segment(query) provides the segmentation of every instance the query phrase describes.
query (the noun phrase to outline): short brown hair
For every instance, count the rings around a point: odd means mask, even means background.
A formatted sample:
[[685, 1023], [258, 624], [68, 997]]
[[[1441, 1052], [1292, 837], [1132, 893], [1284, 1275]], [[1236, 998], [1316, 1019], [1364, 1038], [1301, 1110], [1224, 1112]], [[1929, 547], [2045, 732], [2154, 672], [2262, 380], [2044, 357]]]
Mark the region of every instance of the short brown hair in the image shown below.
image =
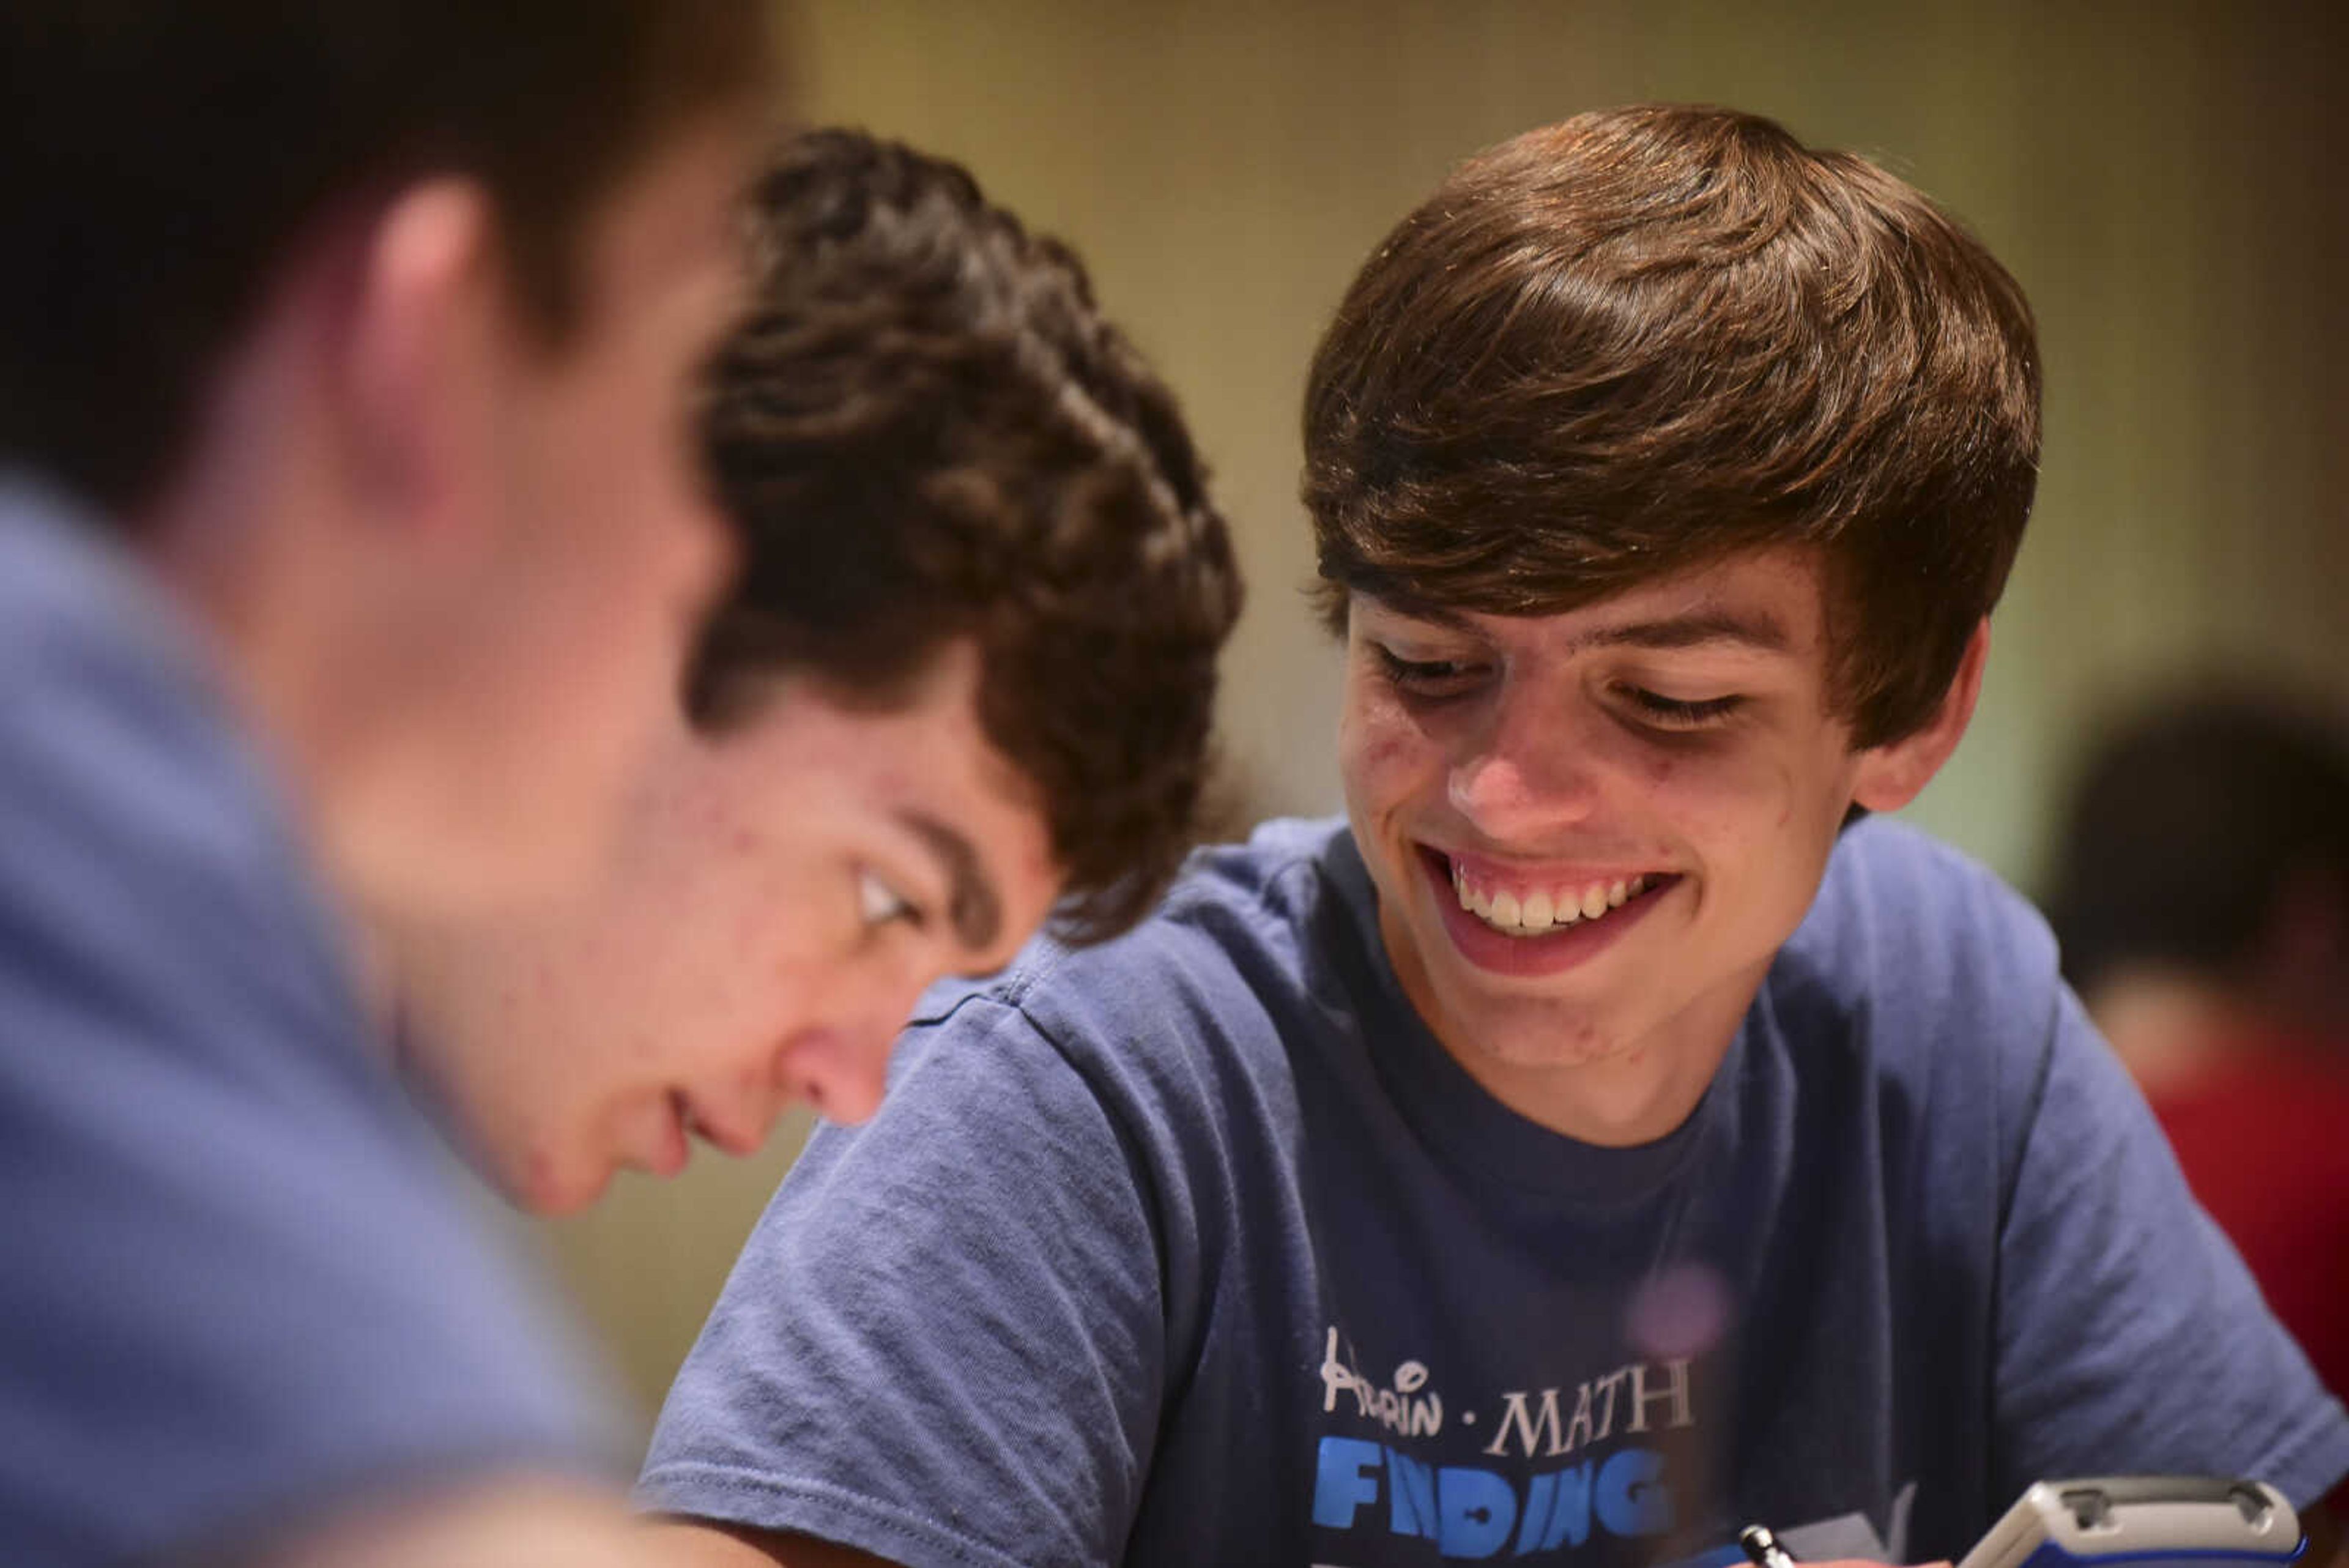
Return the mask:
[[1810, 151], [1773, 121], [1725, 109], [1653, 105], [1587, 114], [1519, 137], [1469, 160], [1380, 244], [1353, 283], [1312, 362], [1305, 406], [1306, 496], [1337, 621], [1350, 590], [1397, 603], [1507, 614], [1556, 613], [1734, 554], [1794, 545], [1821, 559], [1830, 649], [1829, 699], [1864, 747], [1908, 734], [1929, 719], [1952, 679], [1971, 629], [1998, 599], [2033, 504], [2039, 442], [2039, 369], [2033, 320], [2020, 287], [1979, 243], [1920, 193], [1858, 156]]
[[827, 130], [792, 140], [756, 186], [752, 313], [718, 355], [705, 426], [721, 496], [742, 527], [746, 556], [735, 589], [709, 624], [688, 677], [688, 707], [700, 723], [719, 728], [757, 707], [781, 671], [808, 674], [843, 701], [887, 708], [952, 639], [970, 638], [980, 652], [979, 721], [989, 740], [1038, 791], [1066, 890], [1052, 927], [1075, 941], [1111, 936], [1146, 912], [1190, 842], [1206, 777], [1218, 650], [1238, 613], [1242, 595], [1229, 541], [1172, 393], [1096, 307], [1083, 267], [1066, 248], [988, 203], [965, 169], [856, 132]]
[[481, 179], [496, 202], [500, 240], [532, 322], [557, 342], [569, 321], [578, 233], [595, 202], [690, 111], [759, 105], [775, 68], [761, 0], [11, 0], [0, 9], [0, 202], [13, 231], [0, 255], [0, 453], [60, 478], [117, 515], [148, 499], [181, 456], [205, 379], [249, 321], [302, 232], [331, 210], [434, 171], [461, 171]]

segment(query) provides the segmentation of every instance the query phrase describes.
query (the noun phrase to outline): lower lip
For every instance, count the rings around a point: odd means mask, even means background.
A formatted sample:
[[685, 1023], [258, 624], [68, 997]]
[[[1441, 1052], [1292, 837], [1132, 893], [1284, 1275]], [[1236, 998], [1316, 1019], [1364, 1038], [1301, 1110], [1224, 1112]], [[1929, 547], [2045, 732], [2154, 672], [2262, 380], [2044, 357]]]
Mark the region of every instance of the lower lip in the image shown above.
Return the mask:
[[1431, 850], [1417, 850], [1440, 918], [1455, 949], [1473, 965], [1488, 972], [1509, 977], [1555, 976], [1590, 961], [1646, 919], [1680, 881], [1679, 877], [1652, 878], [1644, 891], [1602, 917], [1583, 920], [1540, 936], [1520, 937], [1503, 934], [1461, 906], [1446, 857]]

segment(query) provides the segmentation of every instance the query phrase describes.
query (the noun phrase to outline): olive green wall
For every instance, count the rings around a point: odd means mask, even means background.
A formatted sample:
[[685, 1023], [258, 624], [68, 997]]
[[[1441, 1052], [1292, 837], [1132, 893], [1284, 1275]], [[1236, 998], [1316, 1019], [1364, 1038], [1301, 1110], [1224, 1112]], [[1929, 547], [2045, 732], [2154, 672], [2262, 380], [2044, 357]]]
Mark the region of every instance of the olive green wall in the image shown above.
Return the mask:
[[[2349, 343], [2341, 110], [2332, 105], [2344, 26], [2327, 7], [2275, 5], [1890, 4], [1117, 4], [1108, 0], [826, 1], [792, 14], [803, 119], [854, 122], [968, 161], [995, 198], [1077, 244], [1101, 294], [1181, 392], [1239, 535], [1254, 597], [1226, 664], [1226, 735], [1249, 804], [1259, 812], [1330, 810], [1334, 662], [1297, 593], [1311, 566], [1296, 488], [1300, 376], [1322, 320], [1368, 247], [1460, 157], [1487, 142], [1591, 106], [1648, 99], [1718, 101], [1775, 115], [1809, 140], [1868, 151], [1955, 209], [2015, 271], [2039, 311], [2047, 371], [2046, 454], [2036, 521], [1996, 626], [1991, 675], [1972, 734], [1911, 815], [2028, 884], [2071, 741], [2111, 696], [2213, 663], [2297, 672], [2338, 692], [2349, 666], [2349, 533], [2341, 506], [2349, 398], [2335, 358]], [[677, 1185], [628, 1184], [596, 1215], [552, 1229], [554, 1254], [638, 1389], [656, 1397], [804, 1125], [795, 1123], [766, 1158], [734, 1166], [708, 1155]]]

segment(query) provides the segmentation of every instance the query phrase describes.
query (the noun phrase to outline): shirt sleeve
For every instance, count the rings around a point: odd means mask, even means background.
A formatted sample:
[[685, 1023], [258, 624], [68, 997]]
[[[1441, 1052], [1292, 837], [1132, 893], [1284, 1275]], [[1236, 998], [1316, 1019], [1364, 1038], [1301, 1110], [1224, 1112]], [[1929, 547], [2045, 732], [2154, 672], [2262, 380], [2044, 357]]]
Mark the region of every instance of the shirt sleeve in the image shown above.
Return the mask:
[[115, 646], [61, 628], [0, 648], [0, 1533], [11, 1568], [189, 1558], [409, 1489], [478, 1479], [498, 1466], [592, 1468], [611, 1434], [601, 1407], [574, 1391], [573, 1349], [549, 1330], [534, 1291], [492, 1251], [388, 1066], [372, 1055], [331, 934], [258, 777], [199, 699]]
[[639, 1488], [639, 1502], [660, 1511], [823, 1537], [912, 1567], [1105, 1563], [1119, 1559], [1150, 1462], [1165, 1352], [1158, 1246], [1126, 1135], [1083, 1077], [1025, 1016], [996, 1001], [976, 997], [901, 1043], [897, 1077], [877, 1118], [861, 1129], [821, 1128], [759, 1225], [669, 1396]]
[[2318, 1382], [2298, 1347], [2275, 1321], [2231, 1246], [2194, 1201], [2145, 1102], [2068, 991], [2059, 988], [2044, 1073], [2022, 1126], [2021, 1155], [2001, 1234], [1997, 1357], [1998, 1482], [2008, 1498], [2039, 1479], [2110, 1473], [2225, 1474], [2266, 1480], [2302, 1507], [2321, 1498], [2349, 1469], [2349, 1417]]

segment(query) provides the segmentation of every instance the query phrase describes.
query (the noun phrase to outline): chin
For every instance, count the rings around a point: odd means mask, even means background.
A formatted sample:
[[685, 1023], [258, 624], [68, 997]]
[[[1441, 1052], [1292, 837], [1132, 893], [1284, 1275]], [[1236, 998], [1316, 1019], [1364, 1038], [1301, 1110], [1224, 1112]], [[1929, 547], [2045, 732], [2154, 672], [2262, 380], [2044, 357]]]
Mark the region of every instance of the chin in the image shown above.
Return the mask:
[[1484, 1023], [1476, 1034], [1477, 1050], [1493, 1060], [1518, 1069], [1568, 1068], [1584, 1066], [1621, 1057], [1631, 1049], [1622, 1036], [1583, 1017], [1571, 1015], [1559, 1019], [1537, 1022], [1513, 1017]]
[[556, 1218], [574, 1214], [593, 1205], [607, 1187], [612, 1174], [609, 1168], [563, 1160], [546, 1150], [502, 1151], [493, 1163], [478, 1167], [492, 1185], [512, 1206], [539, 1217]]

